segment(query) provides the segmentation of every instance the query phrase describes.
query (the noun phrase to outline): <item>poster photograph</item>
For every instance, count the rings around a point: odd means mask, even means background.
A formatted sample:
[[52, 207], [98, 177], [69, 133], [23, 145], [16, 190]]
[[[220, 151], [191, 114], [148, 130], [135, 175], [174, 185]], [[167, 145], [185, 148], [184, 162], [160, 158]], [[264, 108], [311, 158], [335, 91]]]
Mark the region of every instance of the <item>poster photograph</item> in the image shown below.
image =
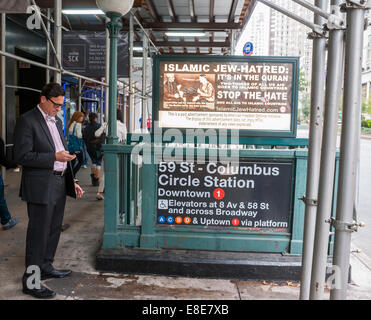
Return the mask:
[[[63, 65], [66, 70], [80, 74], [89, 77], [96, 77], [100, 78], [105, 77], [106, 63], [106, 32], [74, 31], [63, 32], [62, 49]], [[118, 67], [117, 71], [119, 77], [128, 77], [128, 58], [128, 35], [125, 31], [119, 34], [118, 43]]]
[[158, 69], [159, 77], [158, 118], [160, 128], [203, 128], [266, 131], [291, 132], [293, 127], [297, 96], [296, 92], [297, 70], [297, 62], [295, 58], [283, 62], [270, 58], [249, 60], [245, 56], [243, 60], [229, 59], [208, 62], [198, 61], [170, 61], [160, 60]]

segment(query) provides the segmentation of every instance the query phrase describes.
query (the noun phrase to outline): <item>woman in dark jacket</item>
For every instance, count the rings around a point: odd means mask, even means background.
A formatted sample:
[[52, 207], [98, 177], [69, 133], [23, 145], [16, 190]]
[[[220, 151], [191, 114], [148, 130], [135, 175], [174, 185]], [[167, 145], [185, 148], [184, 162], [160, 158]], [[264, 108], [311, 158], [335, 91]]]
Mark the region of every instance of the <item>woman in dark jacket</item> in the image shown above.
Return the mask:
[[[14, 226], [18, 223], [18, 218], [12, 218], [10, 213], [9, 212], [5, 198], [4, 189], [4, 184], [1, 173], [0, 174], [0, 221], [2, 226], [4, 230], [8, 230]], [[8, 169], [9, 168], [13, 168], [17, 167], [17, 165], [14, 161], [10, 161], [6, 159], [5, 152], [5, 146], [4, 142], [2, 138], [0, 138], [0, 164]]]
[[87, 151], [92, 161], [91, 176], [93, 186], [99, 186], [99, 177], [101, 168], [102, 158], [101, 147], [102, 143], [101, 139], [95, 137], [95, 131], [99, 129], [101, 125], [97, 122], [98, 120], [98, 115], [94, 113], [89, 113], [89, 123], [84, 129], [82, 135], [84, 141], [86, 145]]

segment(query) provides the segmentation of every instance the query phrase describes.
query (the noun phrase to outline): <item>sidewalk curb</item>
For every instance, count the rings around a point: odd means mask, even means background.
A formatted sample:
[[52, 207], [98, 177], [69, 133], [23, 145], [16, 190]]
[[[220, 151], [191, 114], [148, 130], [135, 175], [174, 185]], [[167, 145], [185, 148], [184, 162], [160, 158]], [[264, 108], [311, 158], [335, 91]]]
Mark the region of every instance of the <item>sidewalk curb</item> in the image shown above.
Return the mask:
[[365, 267], [371, 271], [371, 258], [366, 255], [365, 253], [361, 252], [352, 252], [351, 255], [356, 259], [360, 261]]
[[125, 249], [116, 250], [102, 249], [96, 254], [96, 269], [101, 272], [115, 272], [127, 274], [132, 274], [170, 276], [198, 278], [204, 278], [232, 280], [258, 281], [262, 280], [273, 281], [299, 281], [301, 274], [301, 257], [293, 256], [283, 256], [278, 253], [224, 252], [183, 250], [171, 249], [150, 249], [150, 250], [126, 247]]

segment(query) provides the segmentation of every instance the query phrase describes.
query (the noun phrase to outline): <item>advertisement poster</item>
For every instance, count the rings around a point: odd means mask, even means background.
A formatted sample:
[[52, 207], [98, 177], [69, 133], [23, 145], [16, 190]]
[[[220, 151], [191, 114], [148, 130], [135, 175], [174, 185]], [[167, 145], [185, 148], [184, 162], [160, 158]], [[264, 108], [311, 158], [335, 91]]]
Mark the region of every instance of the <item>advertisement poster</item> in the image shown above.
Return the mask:
[[293, 100], [293, 79], [296, 79], [296, 68], [293, 63], [248, 61], [244, 62], [236, 61], [225, 62], [221, 61], [205, 62], [159, 61], [159, 127], [166, 128], [205, 128], [268, 131], [279, 131], [286, 132], [292, 130]]
[[[63, 32], [63, 43], [62, 47], [63, 51], [63, 66], [66, 70], [80, 74], [89, 77], [93, 77], [100, 78], [105, 77], [106, 63], [106, 32], [96, 32], [78, 31], [74, 32]], [[118, 44], [118, 77], [128, 77], [128, 33], [120, 33]]]
[[158, 167], [157, 196], [157, 225], [174, 225], [208, 227], [241, 228], [253, 230], [270, 230], [280, 232], [288, 232], [290, 224], [291, 201], [293, 172], [293, 162], [253, 161], [241, 160], [238, 165], [224, 164], [216, 162], [207, 162], [203, 164], [184, 162], [179, 163], [173, 162], [161, 162]]

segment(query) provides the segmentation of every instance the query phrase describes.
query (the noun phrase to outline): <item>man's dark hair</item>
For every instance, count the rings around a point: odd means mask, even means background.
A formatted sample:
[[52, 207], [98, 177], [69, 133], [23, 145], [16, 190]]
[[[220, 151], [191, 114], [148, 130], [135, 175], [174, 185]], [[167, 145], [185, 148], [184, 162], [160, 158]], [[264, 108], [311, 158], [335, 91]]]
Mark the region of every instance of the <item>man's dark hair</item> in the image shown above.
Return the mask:
[[90, 113], [89, 116], [89, 122], [91, 123], [95, 122], [96, 119], [98, 119], [98, 115], [95, 113]]
[[117, 109], [117, 120], [123, 121], [121, 120], [123, 120], [122, 111], [119, 109]]
[[62, 96], [65, 96], [65, 92], [60, 84], [56, 83], [47, 83], [42, 89], [41, 96], [46, 96], [44, 97], [50, 98]]

